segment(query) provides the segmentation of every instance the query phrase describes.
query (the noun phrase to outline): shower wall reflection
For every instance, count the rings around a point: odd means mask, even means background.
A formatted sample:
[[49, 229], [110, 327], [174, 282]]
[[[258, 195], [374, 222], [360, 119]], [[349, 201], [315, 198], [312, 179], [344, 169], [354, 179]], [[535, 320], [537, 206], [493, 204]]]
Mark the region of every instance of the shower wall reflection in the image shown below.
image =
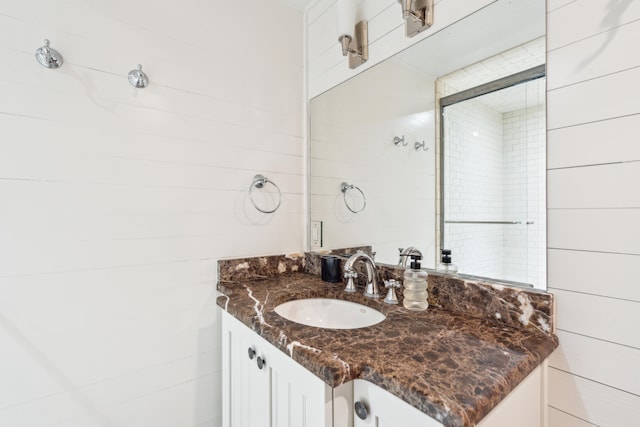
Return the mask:
[[443, 107], [443, 225], [442, 246], [453, 251], [455, 261], [463, 273], [531, 284], [543, 288], [546, 280], [545, 249], [545, 78], [533, 80]]

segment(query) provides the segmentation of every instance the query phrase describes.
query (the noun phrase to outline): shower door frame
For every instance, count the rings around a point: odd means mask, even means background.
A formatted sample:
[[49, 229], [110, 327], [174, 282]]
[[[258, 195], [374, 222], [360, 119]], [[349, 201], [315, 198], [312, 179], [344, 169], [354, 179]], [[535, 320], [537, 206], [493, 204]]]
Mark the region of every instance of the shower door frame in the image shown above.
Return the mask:
[[[444, 249], [445, 215], [445, 172], [444, 168], [445, 142], [445, 120], [444, 111], [446, 107], [475, 98], [497, 91], [542, 78], [546, 78], [546, 64], [540, 65], [466, 90], [443, 97], [439, 99], [440, 112], [439, 141], [439, 160], [440, 171], [439, 178], [440, 182], [439, 189], [439, 202], [440, 212], [439, 237], [438, 241], [440, 249]], [[508, 280], [498, 279], [504, 282], [509, 282]], [[438, 258], [436, 264], [440, 261]]]

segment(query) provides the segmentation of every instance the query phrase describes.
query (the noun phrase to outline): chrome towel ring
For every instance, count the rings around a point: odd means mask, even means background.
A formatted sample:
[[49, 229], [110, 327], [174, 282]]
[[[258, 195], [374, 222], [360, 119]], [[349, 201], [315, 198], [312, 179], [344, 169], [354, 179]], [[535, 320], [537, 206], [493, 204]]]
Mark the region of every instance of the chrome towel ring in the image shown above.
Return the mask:
[[[343, 194], [344, 203], [349, 210], [354, 213], [358, 213], [364, 210], [366, 206], [366, 197], [363, 191], [358, 187], [352, 184], [348, 184], [347, 182], [341, 182], [340, 189]], [[349, 204], [346, 197], [347, 193], [346, 192], [351, 189], [357, 190], [361, 194], [363, 201], [362, 207], [358, 210], [354, 210]]]
[[[263, 213], [274, 213], [280, 206], [282, 199], [282, 194], [280, 188], [272, 181], [262, 175], [258, 174], [254, 176], [253, 181], [249, 189], [249, 193], [250, 199], [255, 208], [259, 211]], [[262, 189], [267, 183], [271, 184], [277, 190], [278, 194], [278, 200], [276, 206], [272, 210], [264, 209], [260, 208], [255, 202], [253, 194], [254, 188]]]

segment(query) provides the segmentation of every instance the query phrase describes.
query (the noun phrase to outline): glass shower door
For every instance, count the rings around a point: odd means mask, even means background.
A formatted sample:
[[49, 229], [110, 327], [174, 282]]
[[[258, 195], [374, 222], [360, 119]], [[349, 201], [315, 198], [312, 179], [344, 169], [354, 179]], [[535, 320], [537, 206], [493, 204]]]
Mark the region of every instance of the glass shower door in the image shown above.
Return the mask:
[[545, 199], [545, 78], [541, 77], [487, 93], [460, 100], [442, 108], [442, 202], [441, 247], [452, 250], [454, 263], [458, 264], [460, 273], [541, 286], [546, 282]]

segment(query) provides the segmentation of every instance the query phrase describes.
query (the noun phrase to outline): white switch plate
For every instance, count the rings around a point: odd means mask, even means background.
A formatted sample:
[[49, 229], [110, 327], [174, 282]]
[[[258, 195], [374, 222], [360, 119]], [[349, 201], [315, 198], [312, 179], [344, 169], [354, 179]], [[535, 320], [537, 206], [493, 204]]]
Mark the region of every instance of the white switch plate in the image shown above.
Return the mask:
[[315, 221], [311, 220], [311, 248], [322, 248], [322, 221]]

